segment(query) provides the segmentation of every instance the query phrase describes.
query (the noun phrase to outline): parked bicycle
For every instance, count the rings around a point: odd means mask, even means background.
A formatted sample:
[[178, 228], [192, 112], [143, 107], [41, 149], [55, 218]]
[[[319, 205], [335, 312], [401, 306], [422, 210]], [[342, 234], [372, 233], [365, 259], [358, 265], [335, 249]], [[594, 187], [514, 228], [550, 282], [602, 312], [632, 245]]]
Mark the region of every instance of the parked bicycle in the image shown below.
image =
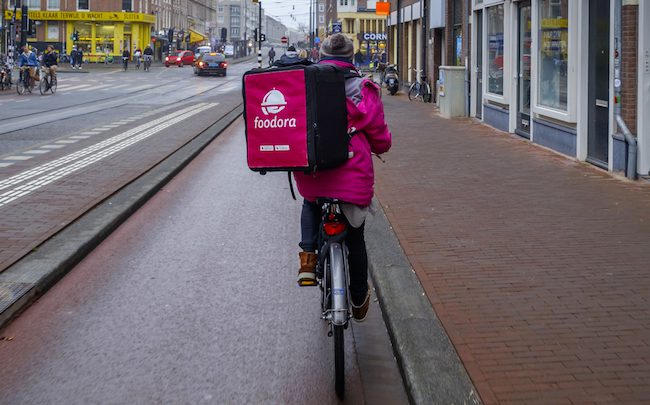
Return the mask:
[[30, 71], [28, 67], [21, 67], [19, 73], [19, 78], [16, 84], [16, 89], [18, 94], [21, 95], [27, 91], [31, 93], [35, 86], [35, 79], [31, 76]]
[[8, 65], [1, 65], [0, 68], [0, 88], [1, 90], [10, 89], [12, 85], [12, 72]]
[[41, 69], [41, 79], [39, 85], [39, 90], [42, 95], [46, 94], [49, 90], [53, 95], [56, 91], [57, 87], [57, 78], [52, 76], [50, 72], [45, 69]]
[[338, 200], [321, 198], [316, 201], [322, 208], [322, 219], [319, 227], [318, 248], [319, 258], [316, 268], [316, 277], [322, 294], [321, 299], [322, 319], [330, 325], [329, 337], [334, 337], [334, 354], [335, 390], [338, 397], [343, 398], [345, 387], [344, 330], [348, 328], [349, 321], [351, 317], [349, 283], [348, 249], [345, 242], [347, 234], [347, 222], [342, 211]]
[[409, 100], [413, 100], [419, 98], [424, 102], [431, 102], [431, 88], [429, 84], [426, 80], [426, 76], [419, 76], [424, 70], [418, 70], [414, 68], [410, 68], [416, 73], [416, 81], [412, 83], [410, 87], [408, 92], [408, 96]]

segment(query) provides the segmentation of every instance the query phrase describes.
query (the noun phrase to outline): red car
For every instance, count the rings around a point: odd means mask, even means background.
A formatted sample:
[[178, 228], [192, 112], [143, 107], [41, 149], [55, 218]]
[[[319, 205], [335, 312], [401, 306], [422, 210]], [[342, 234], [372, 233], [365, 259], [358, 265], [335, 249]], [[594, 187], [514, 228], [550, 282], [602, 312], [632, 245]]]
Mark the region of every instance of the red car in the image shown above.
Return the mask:
[[177, 53], [175, 54], [165, 57], [165, 66], [168, 67], [171, 65], [176, 65], [181, 68], [183, 65], [193, 65], [195, 58], [193, 51], [181, 51], [183, 50], [175, 52]]

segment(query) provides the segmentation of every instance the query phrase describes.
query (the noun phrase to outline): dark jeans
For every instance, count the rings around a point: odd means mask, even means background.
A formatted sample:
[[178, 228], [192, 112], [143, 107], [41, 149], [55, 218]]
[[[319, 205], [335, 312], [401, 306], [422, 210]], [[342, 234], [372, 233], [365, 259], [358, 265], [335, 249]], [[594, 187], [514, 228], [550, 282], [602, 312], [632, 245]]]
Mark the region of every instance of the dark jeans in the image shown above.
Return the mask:
[[[356, 305], [361, 305], [365, 299], [368, 288], [367, 280], [368, 274], [367, 268], [368, 264], [367, 254], [364, 236], [365, 221], [359, 228], [354, 228], [348, 224], [348, 233], [346, 238], [346, 242], [349, 252], [348, 260], [350, 273], [350, 292], [352, 301]], [[301, 229], [302, 239], [299, 245], [304, 251], [311, 252], [315, 252], [317, 248], [318, 229], [321, 219], [321, 207], [314, 203], [304, 200], [303, 203], [301, 217]]]

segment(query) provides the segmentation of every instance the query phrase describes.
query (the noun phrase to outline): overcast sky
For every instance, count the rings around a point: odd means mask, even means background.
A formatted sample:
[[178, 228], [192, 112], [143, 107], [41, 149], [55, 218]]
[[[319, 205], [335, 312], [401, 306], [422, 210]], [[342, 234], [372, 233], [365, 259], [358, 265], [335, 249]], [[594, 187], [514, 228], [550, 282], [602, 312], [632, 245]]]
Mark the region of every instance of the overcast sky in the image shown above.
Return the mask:
[[301, 22], [308, 26], [309, 18], [309, 8], [310, 0], [261, 0], [263, 9], [265, 9], [266, 15], [270, 16], [280, 21], [288, 27], [293, 28], [297, 28], [299, 23]]

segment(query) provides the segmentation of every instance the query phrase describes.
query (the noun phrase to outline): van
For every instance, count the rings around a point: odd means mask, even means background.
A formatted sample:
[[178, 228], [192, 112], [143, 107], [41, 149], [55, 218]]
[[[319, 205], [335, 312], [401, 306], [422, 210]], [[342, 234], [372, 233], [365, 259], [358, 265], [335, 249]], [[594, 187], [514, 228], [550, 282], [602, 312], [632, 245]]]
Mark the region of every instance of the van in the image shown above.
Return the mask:
[[200, 46], [196, 48], [196, 53], [202, 54], [204, 53], [208, 53], [212, 52], [212, 50], [211, 46]]

